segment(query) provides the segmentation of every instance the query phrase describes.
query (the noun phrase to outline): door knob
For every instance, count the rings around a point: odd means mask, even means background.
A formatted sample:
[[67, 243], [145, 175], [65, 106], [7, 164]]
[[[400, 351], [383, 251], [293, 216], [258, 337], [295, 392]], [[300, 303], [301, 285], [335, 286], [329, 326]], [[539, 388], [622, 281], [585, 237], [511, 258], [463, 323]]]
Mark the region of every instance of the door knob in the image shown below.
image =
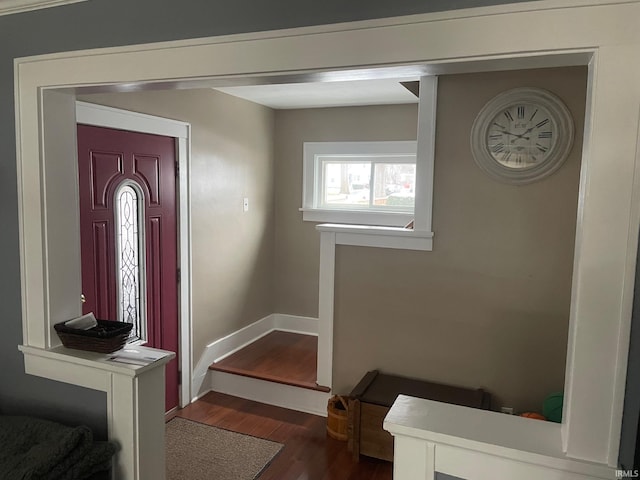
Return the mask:
[[81, 301], [82, 303], [86, 303], [86, 298], [84, 294], [81, 294]]

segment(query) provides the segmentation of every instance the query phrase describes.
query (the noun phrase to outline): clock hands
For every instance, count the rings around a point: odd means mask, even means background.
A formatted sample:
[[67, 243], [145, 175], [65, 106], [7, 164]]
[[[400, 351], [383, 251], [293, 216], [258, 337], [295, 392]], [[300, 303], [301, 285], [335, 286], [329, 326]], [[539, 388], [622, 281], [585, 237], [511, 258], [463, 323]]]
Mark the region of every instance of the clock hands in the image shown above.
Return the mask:
[[524, 131], [521, 135], [517, 135], [521, 138], [524, 138], [529, 139], [529, 137], [524, 137], [524, 135], [526, 135], [532, 131], [537, 126], [533, 126]]
[[517, 134], [504, 130], [499, 131], [500, 133], [515, 136], [513, 137], [521, 138], [527, 140], [528, 140], [531, 138], [529, 137], [524, 136], [532, 130], [533, 129], [529, 129], [527, 130], [521, 134]]

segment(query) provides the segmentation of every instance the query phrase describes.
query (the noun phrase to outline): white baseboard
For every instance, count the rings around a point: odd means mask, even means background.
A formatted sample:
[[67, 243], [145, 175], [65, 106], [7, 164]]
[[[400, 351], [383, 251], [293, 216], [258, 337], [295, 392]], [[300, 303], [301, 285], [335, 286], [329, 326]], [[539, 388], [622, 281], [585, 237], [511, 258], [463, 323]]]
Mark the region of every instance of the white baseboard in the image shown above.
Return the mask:
[[213, 391], [272, 405], [325, 417], [327, 416], [327, 404], [331, 394], [324, 392], [286, 385], [218, 371], [211, 370], [209, 373], [210, 385], [209, 389]]
[[273, 314], [274, 318], [274, 330], [286, 331], [291, 332], [318, 336], [318, 318], [297, 316], [286, 314], [281, 314], [277, 313]]
[[191, 396], [193, 402], [208, 391], [208, 385], [205, 380], [209, 371], [208, 368], [211, 364], [232, 354], [265, 335], [275, 330], [287, 331], [312, 335], [318, 335], [318, 319], [316, 318], [274, 313], [263, 318], [207, 345], [194, 370], [192, 380], [192, 389]]

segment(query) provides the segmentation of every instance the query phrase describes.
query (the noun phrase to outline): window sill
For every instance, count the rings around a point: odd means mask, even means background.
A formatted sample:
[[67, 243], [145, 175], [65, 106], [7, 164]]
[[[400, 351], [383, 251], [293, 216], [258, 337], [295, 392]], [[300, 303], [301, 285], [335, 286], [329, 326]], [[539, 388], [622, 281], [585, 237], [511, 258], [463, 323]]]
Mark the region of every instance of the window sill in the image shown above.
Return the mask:
[[392, 213], [365, 211], [350, 211], [326, 209], [302, 208], [298, 209], [303, 213], [303, 221], [338, 223], [337, 224], [372, 226], [381, 225], [395, 227], [402, 227], [410, 222], [414, 217], [414, 213]]
[[433, 243], [433, 232], [417, 231], [401, 227], [390, 227], [332, 224], [321, 224], [316, 226], [317, 230], [323, 233], [335, 233], [335, 245], [345, 245], [414, 250], [431, 251]]

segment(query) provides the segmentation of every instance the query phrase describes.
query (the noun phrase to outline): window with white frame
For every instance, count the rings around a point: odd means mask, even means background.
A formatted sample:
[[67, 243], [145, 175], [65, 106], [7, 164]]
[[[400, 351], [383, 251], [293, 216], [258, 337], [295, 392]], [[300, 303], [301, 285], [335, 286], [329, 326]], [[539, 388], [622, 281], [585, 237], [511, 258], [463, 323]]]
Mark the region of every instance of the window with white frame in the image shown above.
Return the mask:
[[303, 195], [302, 204], [303, 220], [326, 223], [315, 227], [322, 232], [333, 232], [336, 244], [431, 251], [433, 247], [432, 215], [437, 95], [437, 76], [423, 76], [420, 80], [416, 141], [326, 142], [304, 142], [303, 162]]
[[414, 216], [416, 186], [416, 141], [376, 141], [372, 142], [304, 142], [304, 161], [303, 220], [364, 225], [405, 226]]

